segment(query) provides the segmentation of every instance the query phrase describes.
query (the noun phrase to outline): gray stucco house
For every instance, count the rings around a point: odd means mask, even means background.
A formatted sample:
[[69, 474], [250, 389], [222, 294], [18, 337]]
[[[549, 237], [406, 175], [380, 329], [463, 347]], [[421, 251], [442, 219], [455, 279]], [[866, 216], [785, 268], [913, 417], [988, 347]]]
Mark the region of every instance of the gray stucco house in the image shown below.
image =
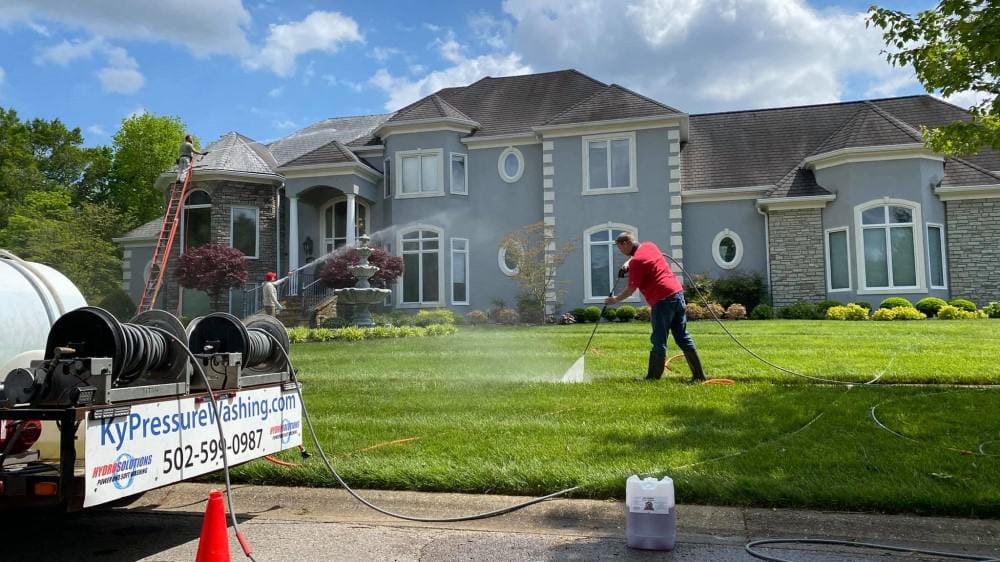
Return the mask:
[[[568, 71], [480, 80], [467, 86], [443, 89], [391, 114], [327, 119], [267, 145], [231, 132], [208, 147], [211, 153], [196, 166], [177, 249], [210, 241], [235, 245], [251, 257], [253, 279], [259, 281], [265, 271], [291, 272], [366, 233], [405, 262], [406, 272], [393, 291], [393, 308], [449, 307], [458, 312], [489, 308], [497, 298], [513, 304], [518, 288], [510, 276], [516, 266], [500, 246], [505, 234], [541, 220], [552, 240], [574, 241], [577, 248], [556, 272], [557, 285], [547, 294], [549, 312], [601, 302], [608, 293], [620, 260], [612, 242], [625, 229], [657, 244], [691, 272], [718, 276], [757, 272], [766, 277], [776, 307], [804, 300], [879, 301], [887, 295], [965, 297], [982, 304], [1000, 297], [1000, 154], [987, 149], [965, 159], [945, 157], [925, 149], [918, 129], [969, 118], [965, 111], [927, 95], [797, 107], [690, 115], [621, 87]], [[161, 221], [150, 222], [118, 239], [125, 252], [124, 286], [137, 301]], [[157, 304], [191, 314], [205, 302], [168, 281]], [[316, 273], [312, 265], [297, 273], [292, 291], [306, 291]], [[242, 291], [233, 291], [232, 311], [242, 310]]]

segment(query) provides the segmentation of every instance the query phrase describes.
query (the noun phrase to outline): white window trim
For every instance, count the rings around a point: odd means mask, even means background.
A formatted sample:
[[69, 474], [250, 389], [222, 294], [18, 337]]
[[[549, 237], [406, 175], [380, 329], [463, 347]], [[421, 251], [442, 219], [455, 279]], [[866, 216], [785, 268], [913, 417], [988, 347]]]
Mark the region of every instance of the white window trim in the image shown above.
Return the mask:
[[[186, 218], [186, 210], [193, 209], [212, 208], [211, 199], [211, 195], [206, 191], [202, 189], [197, 189], [188, 193], [185, 198], [181, 211], [180, 234], [180, 247], [179, 254], [183, 254], [185, 247], [185, 234], [186, 230], [185, 226]], [[198, 192], [202, 192], [209, 196], [210, 203], [206, 204], [187, 205], [186, 203], [193, 194]], [[209, 220], [211, 221], [211, 216]]]
[[[598, 195], [637, 192], [638, 188], [637, 179], [636, 132], [631, 132], [582, 136], [582, 177], [583, 181], [582, 190], [582, 195]], [[608, 141], [608, 185], [611, 186], [611, 146], [610, 141], [624, 139], [629, 140], [629, 185], [622, 187], [614, 187], [590, 189], [589, 160], [589, 141]]]
[[[712, 255], [715, 262], [720, 268], [728, 270], [734, 269], [739, 266], [743, 259], [744, 249], [741, 237], [735, 232], [727, 228], [715, 235], [712, 247]], [[719, 245], [724, 237], [732, 238], [735, 244], [736, 253], [732, 262], [725, 262], [719, 252]]]
[[498, 264], [499, 268], [504, 275], [511, 277], [515, 275], [519, 270], [519, 266], [520, 264], [512, 269], [508, 268], [505, 260], [506, 256], [507, 248], [502, 242], [498, 250]]
[[[396, 236], [398, 256], [402, 258], [405, 254], [414, 252], [403, 252], [403, 235], [416, 231], [427, 230], [436, 233], [438, 238], [438, 285], [439, 289], [437, 301], [403, 302], [404, 294], [404, 277], [399, 278], [396, 303], [397, 308], [420, 308], [432, 306], [444, 306], [446, 301], [443, 297], [443, 291], [445, 291], [445, 272], [443, 256], [443, 228], [427, 225], [415, 225], [410, 228], [398, 231]], [[423, 280], [422, 271], [418, 271], [418, 277], [420, 284], [417, 291], [422, 299], [423, 294], [422, 287]]]
[[254, 211], [256, 232], [255, 239], [255, 247], [254, 254], [244, 256], [248, 259], [258, 259], [260, 254], [260, 212], [259, 208], [250, 206], [232, 206], [230, 209], [230, 227], [229, 231], [230, 243], [230, 247], [235, 248], [234, 227], [235, 216], [237, 210], [250, 210]]
[[[512, 146], [508, 146], [500, 154], [497, 165], [499, 174], [502, 180], [507, 183], [515, 183], [522, 177], [525, 167], [525, 163], [523, 155], [520, 150]], [[504, 167], [505, 158], [512, 153], [517, 158], [518, 164], [518, 170], [516, 174], [512, 176], [508, 176]]]
[[[853, 280], [851, 263], [850, 238], [849, 226], [832, 228], [824, 230], [824, 245], [826, 269], [827, 292], [832, 293], [849, 292], [853, 290]], [[829, 240], [832, 233], [841, 231], [846, 233], [847, 268], [848, 270], [848, 287], [836, 289], [832, 288], [832, 265], [830, 259], [830, 247]]]
[[[637, 241], [639, 236], [637, 227], [620, 223], [607, 222], [603, 224], [594, 226], [584, 231], [583, 235], [584, 247], [584, 260], [583, 264], [584, 272], [584, 295], [583, 302], [588, 303], [603, 303], [606, 296], [596, 297], [591, 297], [592, 293], [592, 283], [590, 263], [591, 263], [591, 244], [588, 237], [595, 232], [612, 229], [617, 229], [632, 232]], [[631, 303], [640, 302], [639, 292], [637, 291], [630, 297], [622, 302]], [[614, 240], [611, 240], [610, 247], [612, 252], [618, 251], [614, 244]], [[617, 272], [612, 271], [611, 273], [613, 281]], [[619, 293], [625, 288], [620, 286], [618, 288]]]
[[[469, 240], [465, 238], [450, 238], [450, 257], [451, 261], [449, 271], [449, 296], [452, 305], [470, 305], [470, 275], [469, 252]], [[454, 272], [453, 261], [456, 253], [465, 255], [465, 301], [458, 301], [454, 300]], [[455, 250], [455, 241], [463, 241], [465, 244], [465, 250]]]
[[[319, 208], [318, 233], [317, 242], [318, 248], [313, 248], [317, 255], [322, 256], [328, 253], [325, 246], [327, 239], [325, 235], [326, 218], [325, 214], [327, 208], [333, 208], [337, 203], [347, 201], [346, 195], [342, 195], [329, 200]], [[371, 218], [371, 208], [367, 201], [355, 197], [356, 205], [361, 206], [365, 214], [364, 216], [365, 224], [370, 232]], [[357, 212], [355, 214], [355, 221], [358, 217]], [[332, 239], [337, 239], [335, 235]], [[346, 235], [345, 237], [345, 246], [346, 244]]]
[[938, 223], [926, 223], [928, 242], [928, 263], [931, 258], [929, 251], [930, 247], [929, 241], [931, 236], [929, 231], [931, 227], [938, 228], [940, 233], [941, 261], [943, 285], [938, 286], [933, 284], [932, 276], [929, 269], [928, 276], [928, 283], [931, 289], [948, 289], [947, 247], [946, 242], [945, 225]]
[[[395, 175], [395, 198], [400, 199], [444, 196], [444, 174], [443, 149], [420, 149], [405, 151], [397, 151], [395, 157], [395, 169], [391, 171], [390, 176]], [[403, 170], [402, 161], [404, 157], [416, 157], [429, 156], [437, 156], [439, 169], [438, 174], [438, 184], [434, 191], [423, 191], [421, 184], [421, 191], [417, 193], [403, 193], [402, 187], [403, 175]], [[422, 172], [419, 177], [422, 177]]]
[[[926, 261], [923, 241], [924, 231], [920, 204], [913, 201], [884, 197], [860, 204], [854, 207], [855, 256], [859, 280], [857, 294], [861, 295], [872, 294], [910, 294], [923, 293], [927, 291], [926, 283], [925, 266]], [[891, 286], [887, 288], [868, 288], [866, 278], [862, 217], [863, 212], [871, 207], [888, 206], [902, 206], [910, 208], [913, 213], [911, 225], [913, 229], [914, 243], [914, 258], [917, 284], [913, 286]], [[887, 255], [887, 266], [891, 276], [892, 260], [891, 253]]]
[[383, 199], [390, 199], [392, 196], [392, 182], [394, 174], [393, 171], [393, 167], [391, 166], [392, 160], [389, 156], [383, 159], [383, 178], [384, 188]]
[[[463, 153], [449, 153], [449, 163], [448, 167], [449, 171], [449, 182], [450, 184], [449, 189], [450, 193], [460, 195], [468, 195], [469, 191], [468, 176], [468, 171], [469, 163], [467, 154]], [[465, 192], [455, 191], [454, 172], [452, 166], [452, 161], [456, 156], [460, 156], [463, 160], [465, 164], [464, 167], [464, 180]]]

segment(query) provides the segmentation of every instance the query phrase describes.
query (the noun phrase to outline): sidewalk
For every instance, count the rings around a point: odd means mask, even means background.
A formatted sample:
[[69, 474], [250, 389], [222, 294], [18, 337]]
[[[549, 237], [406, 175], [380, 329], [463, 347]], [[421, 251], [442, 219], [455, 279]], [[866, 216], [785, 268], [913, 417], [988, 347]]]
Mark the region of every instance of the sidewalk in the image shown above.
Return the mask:
[[[678, 506], [678, 545], [672, 553], [638, 551], [625, 548], [624, 515], [621, 502], [578, 500], [552, 500], [508, 515], [480, 521], [442, 524], [416, 523], [389, 518], [364, 507], [342, 490], [251, 486], [235, 486], [234, 499], [243, 530], [258, 561], [395, 560], [753, 560], [743, 549], [748, 540], [780, 537], [837, 539], [875, 542], [1000, 558], [1000, 521], [700, 506]], [[16, 531], [21, 540], [7, 542], [0, 550], [2, 560], [134, 560], [191, 562], [195, 556], [205, 500], [212, 485], [181, 484], [148, 493], [129, 507], [86, 513], [62, 522], [55, 534], [51, 525], [33, 525]], [[363, 491], [362, 496], [385, 509], [425, 517], [450, 517], [493, 510], [525, 500], [520, 497], [373, 491]], [[930, 560], [935, 558], [836, 547], [793, 546], [767, 549], [769, 555], [796, 560]], [[245, 560], [235, 540], [231, 540], [232, 560]], [[5, 528], [5, 537], [15, 532]]]

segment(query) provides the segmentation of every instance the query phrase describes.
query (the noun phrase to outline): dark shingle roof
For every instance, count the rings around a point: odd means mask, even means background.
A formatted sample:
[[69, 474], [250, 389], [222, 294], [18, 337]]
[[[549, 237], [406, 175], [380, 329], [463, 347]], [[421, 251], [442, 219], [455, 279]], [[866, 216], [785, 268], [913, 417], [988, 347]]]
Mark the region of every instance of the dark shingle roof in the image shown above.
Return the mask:
[[1000, 174], [993, 173], [960, 158], [946, 158], [944, 165], [945, 174], [940, 187], [957, 187], [989, 185], [1000, 185]]
[[417, 101], [397, 111], [387, 122], [397, 122], [441, 118], [459, 119], [469, 121], [472, 119], [445, 101], [436, 94], [432, 94]]
[[354, 153], [340, 142], [335, 140], [301, 156], [285, 164], [284, 167], [298, 166], [320, 164], [360, 162]]
[[[968, 116], [963, 110], [924, 95], [890, 99], [696, 115], [690, 117], [689, 141], [682, 149], [682, 185], [684, 190], [696, 190], [773, 185], [776, 196], [793, 191], [781, 180], [798, 182], [798, 189], [808, 193], [805, 187], [811, 180], [796, 171], [807, 156], [850, 146], [873, 146], [922, 142], [916, 132], [921, 125], [940, 126]], [[987, 170], [1000, 169], [1000, 154], [985, 148], [979, 155], [963, 159]]]
[[115, 241], [140, 240], [143, 239], [154, 239], [158, 236], [163, 224], [163, 217], [158, 217], [130, 231], [115, 239]]
[[280, 167], [335, 140], [353, 146], [362, 146], [376, 143], [372, 133], [375, 129], [392, 116], [392, 114], [373, 115], [335, 118], [320, 121], [267, 145]]
[[813, 171], [802, 166], [798, 166], [777, 182], [774, 189], [768, 192], [766, 196], [770, 198], [791, 197], [801, 197], [821, 195], [829, 195], [832, 193], [817, 184]]
[[477, 137], [531, 132], [532, 127], [541, 126], [560, 113], [606, 88], [606, 85], [573, 69], [547, 73], [497, 78], [486, 77], [468, 86], [440, 90], [435, 94], [481, 125], [470, 137]]
[[650, 99], [618, 85], [612, 84], [564, 111], [547, 121], [545, 125], [557, 125], [596, 121], [660, 116], [680, 114], [678, 110]]
[[268, 148], [252, 139], [235, 132], [229, 132], [211, 144], [205, 149], [208, 154], [196, 160], [194, 169], [196, 173], [208, 171], [235, 172], [276, 175], [277, 163]]

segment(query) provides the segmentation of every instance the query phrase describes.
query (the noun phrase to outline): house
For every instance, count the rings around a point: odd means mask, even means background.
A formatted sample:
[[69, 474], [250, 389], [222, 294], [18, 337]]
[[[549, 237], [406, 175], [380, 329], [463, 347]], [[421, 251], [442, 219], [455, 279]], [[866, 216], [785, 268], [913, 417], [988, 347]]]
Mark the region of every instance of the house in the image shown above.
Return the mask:
[[[392, 114], [327, 119], [266, 146], [233, 132], [207, 147], [212, 152], [198, 164], [185, 208], [179, 249], [210, 241], [234, 245], [250, 256], [252, 279], [260, 281], [265, 271], [299, 271], [293, 291], [307, 290], [315, 276], [315, 265], [303, 266], [366, 233], [404, 261], [406, 272], [394, 288], [392, 307], [401, 308], [449, 307], [458, 312], [489, 308], [497, 298], [514, 304], [518, 289], [511, 277], [518, 266], [502, 245], [504, 234], [543, 221], [547, 237], [576, 243], [576, 249], [556, 271], [556, 283], [546, 295], [550, 312], [604, 301], [622, 259], [612, 244], [617, 234], [627, 230], [656, 243], [689, 272], [717, 276], [758, 272], [767, 279], [775, 306], [827, 299], [876, 303], [891, 294], [915, 300], [927, 295], [970, 298], [981, 305], [1000, 297], [1000, 154], [988, 149], [967, 158], [944, 157], [926, 149], [918, 130], [969, 118], [966, 111], [926, 95], [795, 107], [691, 115], [614, 84], [606, 84], [573, 70], [555, 72], [480, 80], [467, 86], [442, 89]], [[124, 287], [137, 299], [160, 224], [155, 220], [118, 239], [125, 251]], [[204, 306], [204, 299], [167, 281], [158, 305], [191, 313]], [[232, 309], [241, 309], [242, 291], [233, 291]]]

